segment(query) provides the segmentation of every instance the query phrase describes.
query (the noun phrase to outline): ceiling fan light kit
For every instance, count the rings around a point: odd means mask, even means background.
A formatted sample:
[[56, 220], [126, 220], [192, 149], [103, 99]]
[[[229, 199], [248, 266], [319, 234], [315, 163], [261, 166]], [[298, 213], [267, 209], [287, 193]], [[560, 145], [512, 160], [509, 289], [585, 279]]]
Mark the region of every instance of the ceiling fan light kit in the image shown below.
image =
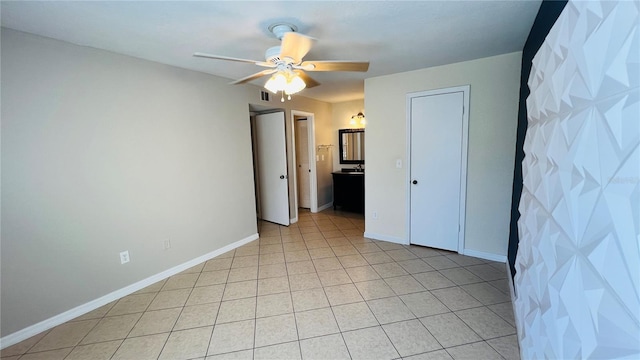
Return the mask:
[[284, 93], [290, 100], [292, 95], [304, 89], [320, 85], [317, 81], [308, 76], [304, 71], [352, 71], [367, 72], [369, 62], [343, 61], [303, 61], [303, 57], [309, 52], [315, 39], [308, 36], [297, 33], [297, 27], [291, 24], [283, 23], [277, 23], [269, 26], [269, 30], [281, 41], [281, 45], [269, 48], [265, 54], [266, 61], [249, 60], [225, 56], [213, 55], [202, 53], [194, 53], [194, 56], [213, 59], [231, 61], [252, 63], [259, 66], [269, 68], [230, 83], [232, 84], [243, 84], [268, 75], [272, 75], [263, 87], [274, 93], [281, 91], [283, 95], [280, 101], [284, 102]]
[[264, 87], [276, 95], [278, 91], [282, 92], [281, 102], [284, 102], [284, 95], [285, 93], [290, 101], [291, 95], [303, 90], [306, 86], [305, 82], [296, 74], [292, 72], [288, 71], [280, 71], [275, 74], [265, 83]]

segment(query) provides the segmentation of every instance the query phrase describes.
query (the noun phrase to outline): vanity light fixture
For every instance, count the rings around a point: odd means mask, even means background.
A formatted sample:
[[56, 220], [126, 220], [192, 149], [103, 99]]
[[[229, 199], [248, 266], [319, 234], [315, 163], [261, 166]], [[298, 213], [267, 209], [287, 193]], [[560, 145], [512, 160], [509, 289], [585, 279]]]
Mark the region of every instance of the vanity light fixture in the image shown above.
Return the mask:
[[350, 125], [355, 125], [359, 124], [363, 126], [366, 124], [366, 119], [363, 113], [361, 112], [360, 112], [356, 115], [351, 116]]
[[288, 70], [280, 70], [270, 77], [268, 81], [265, 83], [264, 87], [275, 94], [282, 92], [281, 102], [284, 102], [284, 94], [288, 95], [288, 100], [291, 100], [291, 94], [294, 94], [300, 91], [306, 87], [306, 85], [302, 78], [297, 74], [292, 71]]

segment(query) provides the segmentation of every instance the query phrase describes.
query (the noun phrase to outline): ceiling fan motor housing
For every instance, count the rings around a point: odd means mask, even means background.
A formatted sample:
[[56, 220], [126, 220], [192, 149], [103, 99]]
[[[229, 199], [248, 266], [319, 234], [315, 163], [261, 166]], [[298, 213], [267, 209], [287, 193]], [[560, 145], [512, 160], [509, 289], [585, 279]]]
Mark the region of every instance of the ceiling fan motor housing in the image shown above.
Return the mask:
[[282, 59], [280, 57], [281, 50], [281, 46], [273, 46], [266, 50], [265, 55], [266, 62], [269, 62], [277, 65]]
[[287, 23], [277, 23], [270, 26], [269, 27], [269, 31], [273, 33], [277, 38], [281, 40], [285, 33], [288, 32], [296, 32], [298, 28], [294, 25]]

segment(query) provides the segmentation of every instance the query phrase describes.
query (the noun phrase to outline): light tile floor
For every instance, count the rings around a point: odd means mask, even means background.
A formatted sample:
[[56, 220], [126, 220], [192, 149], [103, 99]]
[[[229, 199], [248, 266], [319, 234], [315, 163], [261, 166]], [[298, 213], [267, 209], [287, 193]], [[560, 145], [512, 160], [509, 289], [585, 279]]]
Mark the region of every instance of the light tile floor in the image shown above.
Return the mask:
[[286, 227], [260, 222], [260, 239], [206, 262], [1, 351], [2, 360], [115, 359], [379, 359], [520, 359], [506, 273], [505, 265], [434, 249], [371, 240], [363, 237], [364, 221], [361, 215], [326, 210], [318, 214], [301, 212], [298, 223]]

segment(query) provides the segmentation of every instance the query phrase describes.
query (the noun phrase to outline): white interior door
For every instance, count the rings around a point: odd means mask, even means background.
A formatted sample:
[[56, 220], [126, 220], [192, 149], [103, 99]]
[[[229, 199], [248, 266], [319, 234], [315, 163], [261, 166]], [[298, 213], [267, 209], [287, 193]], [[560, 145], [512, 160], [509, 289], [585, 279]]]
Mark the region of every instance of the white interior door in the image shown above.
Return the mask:
[[414, 97], [410, 98], [410, 182], [410, 243], [454, 251], [459, 251], [461, 208], [461, 178], [466, 172], [466, 154], [463, 160], [463, 148], [466, 149], [466, 139], [463, 134], [464, 91], [454, 92]]
[[310, 173], [308, 143], [308, 133], [307, 118], [296, 119], [296, 127], [295, 134], [296, 132], [297, 164], [296, 164], [298, 179], [298, 195], [299, 207], [306, 208], [311, 208], [310, 181]]
[[285, 117], [283, 112], [267, 114], [257, 115], [255, 121], [257, 153], [257, 160], [259, 178], [260, 212], [262, 219], [268, 221], [289, 226], [289, 205], [285, 126]]

